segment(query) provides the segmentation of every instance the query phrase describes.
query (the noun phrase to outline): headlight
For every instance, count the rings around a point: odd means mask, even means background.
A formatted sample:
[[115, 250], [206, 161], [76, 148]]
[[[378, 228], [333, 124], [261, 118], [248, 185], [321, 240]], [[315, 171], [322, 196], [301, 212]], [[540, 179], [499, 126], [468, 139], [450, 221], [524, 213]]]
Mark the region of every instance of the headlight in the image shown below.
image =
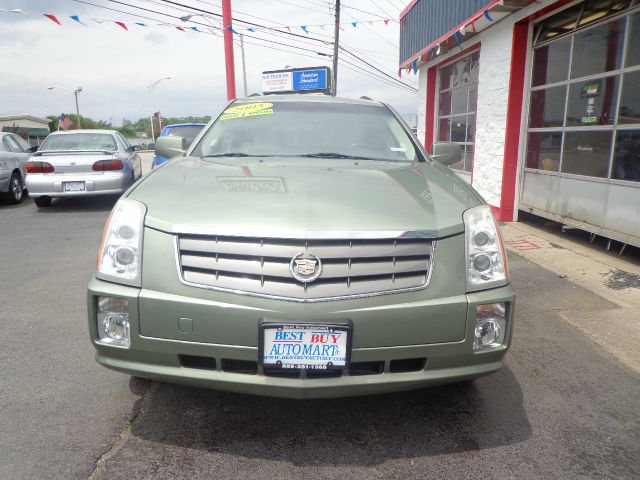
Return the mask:
[[96, 276], [101, 279], [134, 286], [141, 286], [141, 258], [143, 223], [146, 210], [145, 206], [141, 203], [131, 199], [124, 198], [118, 201], [113, 209], [105, 227], [98, 257]]
[[497, 224], [489, 206], [484, 205], [464, 211], [463, 217], [465, 225], [466, 261], [466, 275], [467, 291], [474, 291], [502, 286], [508, 283], [508, 271], [506, 255], [500, 233]]

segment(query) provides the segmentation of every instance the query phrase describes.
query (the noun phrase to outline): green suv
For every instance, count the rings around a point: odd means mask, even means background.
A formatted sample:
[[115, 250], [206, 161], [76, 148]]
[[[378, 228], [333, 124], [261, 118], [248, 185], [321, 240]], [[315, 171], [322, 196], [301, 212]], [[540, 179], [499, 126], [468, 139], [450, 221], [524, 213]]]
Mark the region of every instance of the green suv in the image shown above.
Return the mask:
[[95, 275], [88, 287], [89, 330], [99, 364], [139, 377], [223, 390], [293, 398], [331, 397], [380, 393], [472, 379], [499, 369], [510, 342], [513, 326], [514, 291], [509, 284], [506, 256], [496, 221], [483, 199], [445, 165], [458, 161], [462, 153], [456, 144], [434, 144], [430, 157], [391, 107], [371, 100], [352, 100], [316, 95], [276, 95], [236, 100], [202, 131], [187, 151], [181, 137], [161, 137], [156, 144], [157, 154], [175, 158], [132, 186], [115, 206], [105, 227]]

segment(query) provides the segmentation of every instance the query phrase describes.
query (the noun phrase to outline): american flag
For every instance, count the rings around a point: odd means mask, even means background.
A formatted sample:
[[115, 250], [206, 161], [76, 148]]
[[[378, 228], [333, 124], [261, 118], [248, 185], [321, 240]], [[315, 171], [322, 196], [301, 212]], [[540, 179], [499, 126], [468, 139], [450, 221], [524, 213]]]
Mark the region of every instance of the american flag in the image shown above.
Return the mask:
[[73, 123], [69, 116], [62, 114], [59, 116], [59, 129], [66, 130], [67, 130], [73, 126]]

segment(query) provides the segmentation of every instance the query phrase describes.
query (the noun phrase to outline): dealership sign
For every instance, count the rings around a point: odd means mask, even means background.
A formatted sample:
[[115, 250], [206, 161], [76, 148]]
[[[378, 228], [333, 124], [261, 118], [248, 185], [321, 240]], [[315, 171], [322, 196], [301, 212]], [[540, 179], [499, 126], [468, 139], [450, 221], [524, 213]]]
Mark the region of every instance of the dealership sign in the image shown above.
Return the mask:
[[327, 67], [313, 67], [311, 68], [305, 68], [271, 71], [263, 72], [262, 77], [262, 89], [264, 94], [275, 93], [294, 93], [317, 92], [331, 94], [330, 81], [330, 69]]

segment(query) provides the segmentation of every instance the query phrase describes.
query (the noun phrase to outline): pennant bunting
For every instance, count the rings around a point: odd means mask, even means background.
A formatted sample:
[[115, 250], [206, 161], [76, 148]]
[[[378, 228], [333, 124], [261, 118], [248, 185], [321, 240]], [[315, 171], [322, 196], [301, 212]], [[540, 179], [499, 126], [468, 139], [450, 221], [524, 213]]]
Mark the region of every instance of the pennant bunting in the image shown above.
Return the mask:
[[128, 31], [128, 29], [125, 23], [120, 21], [115, 21], [113, 22], [122, 28], [126, 31]]
[[240, 34], [235, 30], [233, 29], [232, 25], [228, 25], [230, 26], [224, 27], [229, 30], [233, 33], [236, 34]]
[[402, 78], [402, 70], [400, 67], [398, 70], [398, 77]]
[[390, 20], [391, 19], [386, 19], [384, 20], [385, 26], [387, 26]]
[[309, 33], [307, 29], [307, 26], [305, 25], [301, 25], [300, 28], [308, 35]]
[[466, 27], [468, 26], [464, 25], [459, 29], [459, 31], [460, 35], [465, 36], [466, 32]]
[[357, 22], [351, 22], [352, 26], [355, 28], [357, 26]]
[[488, 10], [484, 10], [484, 15], [488, 20], [492, 22], [494, 21], [490, 14]]
[[102, 20], [98, 19], [90, 19], [94, 22], [99, 24], [103, 24], [104, 22]]
[[413, 69], [413, 73], [416, 74], [417, 72], [417, 59], [415, 59], [412, 64]]
[[61, 23], [55, 15], [51, 14], [44, 14], [42, 15], [49, 19], [55, 23], [59, 25], [63, 25]]
[[462, 51], [462, 43], [459, 35], [458, 32], [454, 32], [454, 37], [458, 45], [461, 49]]
[[139, 22], [134, 23], [139, 26], [146, 27], [148, 26], [145, 23]]
[[247, 28], [247, 30], [251, 32], [255, 32], [255, 29], [253, 28]]
[[185, 32], [185, 28], [181, 26], [176, 26], [175, 28], [183, 32]]
[[196, 32], [201, 33], [205, 33], [201, 31], [196, 26], [192, 26], [191, 28], [190, 26], [190, 29]]
[[72, 15], [68, 18], [70, 18], [80, 24], [85, 26], [86, 27], [87, 25], [81, 21], [78, 15]]
[[475, 22], [472, 21], [471, 23], [472, 29], [473, 32], [476, 33], [477, 33], [477, 31], [476, 27]]

